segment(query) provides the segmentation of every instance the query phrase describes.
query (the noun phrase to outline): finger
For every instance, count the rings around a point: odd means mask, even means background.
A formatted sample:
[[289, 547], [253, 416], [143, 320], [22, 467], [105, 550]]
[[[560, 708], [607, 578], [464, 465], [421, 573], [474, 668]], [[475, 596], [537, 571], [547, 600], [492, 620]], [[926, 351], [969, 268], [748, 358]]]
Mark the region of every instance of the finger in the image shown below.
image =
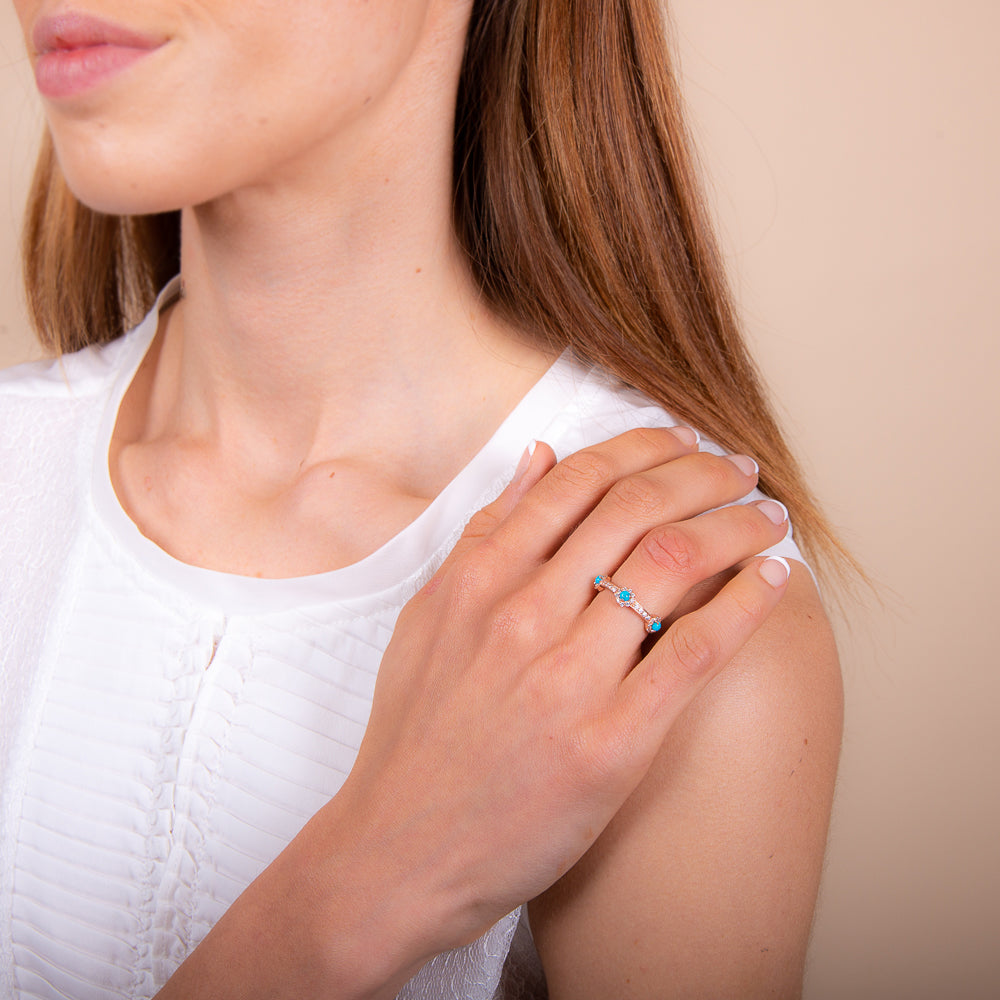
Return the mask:
[[549, 445], [543, 442], [532, 441], [526, 449], [510, 482], [497, 499], [490, 505], [493, 515], [498, 523], [504, 520], [524, 497], [556, 463], [555, 453]]
[[621, 480], [668, 464], [697, 451], [698, 435], [688, 427], [670, 428], [640, 428], [577, 452], [561, 461], [524, 495], [503, 522], [502, 530], [496, 532], [495, 538], [522, 572], [551, 556], [572, 532], [598, 505], [613, 487]]
[[531, 442], [523, 454], [509, 484], [493, 502], [476, 512], [466, 525], [459, 540], [422, 592], [425, 596], [432, 594], [455, 562], [477, 543], [494, 533], [497, 528], [509, 515], [528, 492], [556, 463], [556, 457], [550, 446], [542, 442]]
[[699, 436], [692, 428], [681, 426], [669, 428], [640, 428], [577, 452], [555, 465], [554, 452], [546, 445], [537, 445], [522, 474], [495, 502], [482, 509], [470, 520], [452, 553], [425, 588], [425, 593], [436, 590], [445, 574], [476, 544], [489, 536], [494, 546], [496, 565], [505, 567], [511, 576], [523, 575], [551, 556], [570, 533], [619, 479], [665, 464], [698, 450]]
[[697, 694], [728, 664], [766, 619], [785, 592], [789, 575], [789, 564], [783, 559], [774, 556], [755, 560], [734, 577], [709, 603], [676, 621], [622, 682], [614, 711], [608, 713], [608, 724], [623, 735], [620, 745], [622, 753], [636, 758], [641, 766], [651, 761], [671, 725]]
[[[768, 499], [751, 504], [725, 507], [680, 523], [660, 525], [646, 534], [621, 566], [612, 573], [613, 585], [624, 589], [624, 596], [606, 588], [594, 598], [582, 616], [579, 629], [586, 642], [589, 636], [609, 649], [631, 650], [648, 634], [660, 634], [673, 611], [692, 588], [779, 542], [788, 532], [788, 513], [782, 504]], [[661, 624], [649, 623], [642, 613], [661, 619]], [[630, 596], [633, 604], [623, 608]], [[637, 612], [634, 601], [641, 605]]]
[[[758, 469], [756, 462], [746, 455], [720, 456], [703, 453], [681, 457], [660, 467], [633, 474], [618, 481], [554, 556], [549, 570], [564, 580], [619, 566], [651, 530], [659, 526], [687, 520], [745, 497], [756, 486]], [[726, 566], [760, 551], [759, 547], [731, 558]]]

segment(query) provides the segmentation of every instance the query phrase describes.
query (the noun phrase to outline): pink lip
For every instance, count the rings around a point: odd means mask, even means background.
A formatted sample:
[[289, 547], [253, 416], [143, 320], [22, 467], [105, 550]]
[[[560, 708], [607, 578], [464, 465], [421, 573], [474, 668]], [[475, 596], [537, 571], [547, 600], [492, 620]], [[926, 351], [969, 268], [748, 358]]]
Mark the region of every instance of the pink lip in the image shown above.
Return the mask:
[[45, 98], [55, 99], [71, 97], [89, 90], [123, 70], [133, 63], [161, 46], [166, 39], [153, 37], [82, 13], [70, 12], [39, 20], [32, 31], [32, 41], [36, 52], [35, 73], [38, 89]]

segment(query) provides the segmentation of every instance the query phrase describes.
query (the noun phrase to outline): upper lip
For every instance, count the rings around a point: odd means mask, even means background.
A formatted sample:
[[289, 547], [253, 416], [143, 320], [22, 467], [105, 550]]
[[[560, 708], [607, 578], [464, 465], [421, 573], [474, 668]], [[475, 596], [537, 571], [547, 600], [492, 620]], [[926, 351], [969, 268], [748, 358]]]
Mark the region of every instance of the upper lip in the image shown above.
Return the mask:
[[32, 32], [32, 42], [37, 56], [56, 51], [63, 51], [105, 45], [113, 45], [131, 48], [150, 49], [157, 47], [165, 40], [81, 12], [67, 12], [43, 18], [36, 23]]

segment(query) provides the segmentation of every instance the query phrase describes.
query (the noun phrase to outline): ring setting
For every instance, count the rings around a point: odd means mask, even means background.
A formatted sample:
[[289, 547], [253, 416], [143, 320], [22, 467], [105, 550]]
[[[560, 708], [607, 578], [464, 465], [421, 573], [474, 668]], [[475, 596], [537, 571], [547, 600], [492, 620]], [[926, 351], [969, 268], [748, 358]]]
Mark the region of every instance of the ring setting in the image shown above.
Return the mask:
[[643, 620], [646, 632], [650, 634], [655, 634], [662, 630], [662, 619], [652, 615], [638, 602], [630, 589], [620, 587], [607, 575], [598, 575], [594, 580], [594, 590], [607, 590], [612, 594], [620, 607], [627, 608], [635, 613]]

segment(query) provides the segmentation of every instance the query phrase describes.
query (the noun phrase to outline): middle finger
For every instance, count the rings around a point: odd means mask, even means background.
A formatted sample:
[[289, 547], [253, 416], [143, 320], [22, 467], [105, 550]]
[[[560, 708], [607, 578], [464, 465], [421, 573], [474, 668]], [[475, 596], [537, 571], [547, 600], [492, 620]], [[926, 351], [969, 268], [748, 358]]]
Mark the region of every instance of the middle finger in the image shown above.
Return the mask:
[[718, 456], [707, 452], [681, 457], [658, 467], [625, 477], [617, 482], [589, 515], [568, 538], [543, 569], [543, 573], [564, 581], [587, 575], [604, 567], [609, 569], [621, 564], [649, 532], [657, 527], [686, 521], [706, 512], [733, 503], [749, 494], [757, 482], [757, 464], [747, 456]]

